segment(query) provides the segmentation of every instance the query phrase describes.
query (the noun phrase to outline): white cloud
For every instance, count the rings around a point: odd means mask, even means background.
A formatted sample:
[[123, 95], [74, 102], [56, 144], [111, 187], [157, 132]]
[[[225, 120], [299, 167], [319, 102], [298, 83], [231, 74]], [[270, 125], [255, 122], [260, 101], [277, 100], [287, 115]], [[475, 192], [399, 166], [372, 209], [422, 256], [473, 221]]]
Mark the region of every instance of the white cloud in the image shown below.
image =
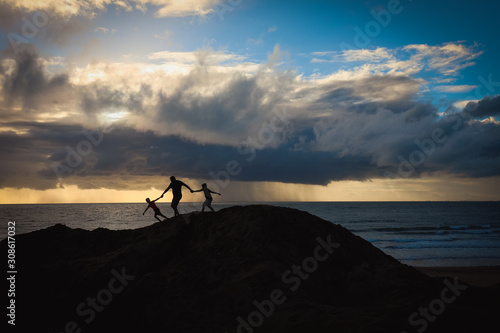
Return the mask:
[[94, 32], [100, 32], [104, 34], [108, 34], [109, 33], [113, 34], [118, 31], [115, 29], [111, 29], [111, 30], [107, 28], [103, 27], [98, 27], [94, 29]]
[[363, 62], [370, 67], [376, 70], [392, 72], [414, 73], [425, 70], [430, 71], [436, 71], [447, 76], [457, 75], [459, 70], [475, 64], [472, 60], [479, 56], [482, 52], [476, 52], [473, 48], [457, 43], [447, 43], [440, 46], [431, 46], [424, 44], [414, 44], [405, 46], [401, 48], [389, 49], [380, 47], [375, 49], [359, 49], [345, 50], [340, 52], [336, 51], [330, 51], [316, 52], [310, 53], [313, 57], [311, 63], [342, 62]]
[[104, 27], [98, 27], [93, 31], [96, 32], [101, 32], [105, 34], [109, 32], [109, 29], [108, 29]]
[[459, 109], [462, 109], [466, 107], [466, 105], [470, 103], [471, 102], [475, 102], [476, 104], [479, 100], [475, 99], [477, 100], [467, 100], [456, 102], [452, 105], [455, 107]]
[[[394, 57], [392, 54], [393, 51], [386, 48], [379, 47], [379, 48], [373, 50], [365, 49], [358, 49], [346, 50], [339, 52], [335, 51], [313, 52], [312, 54], [314, 57], [311, 62], [315, 63], [324, 62], [356, 62], [360, 61], [371, 62], [381, 62], [379, 61], [394, 59]], [[329, 57], [329, 59], [322, 59], [317, 57]]]
[[[477, 51], [472, 47], [457, 43], [447, 43], [439, 46], [431, 46], [424, 44], [413, 44], [401, 48], [389, 49], [380, 47], [375, 49], [357, 49], [340, 51], [324, 51], [311, 53], [311, 63], [333, 63], [342, 64], [342, 68], [329, 75], [321, 77], [315, 75], [316, 79], [337, 80], [354, 80], [371, 77], [375, 75], [402, 75], [415, 77], [431, 71], [435, 74], [435, 78], [429, 82], [421, 81], [422, 89], [428, 89], [432, 86], [437, 91], [448, 93], [454, 93], [467, 92], [477, 87], [473, 85], [445, 85], [433, 86], [437, 84], [450, 83], [456, 81], [461, 69], [474, 65], [473, 60], [483, 52]], [[351, 62], [354, 66], [348, 66]]]
[[434, 88], [438, 90], [439, 91], [453, 93], [457, 93], [468, 92], [478, 87], [475, 85], [446, 85], [444, 86], [438, 86]]
[[134, 9], [145, 12], [149, 6], [156, 9], [155, 16], [162, 17], [204, 16], [214, 12], [214, 6], [222, 2], [222, 0], [125, 0], [121, 1], [109, 0], [43, 0], [39, 1], [27, 0], [4, 0], [13, 7], [19, 7], [27, 11], [44, 10], [66, 18], [74, 16], [80, 16], [93, 17], [99, 12], [106, 11], [108, 6], [113, 5], [120, 7], [126, 11], [130, 11]]
[[167, 30], [162, 34], [161, 35], [157, 34], [154, 34], [153, 36], [158, 39], [162, 39], [166, 40], [170, 38], [171, 36], [171, 32]]
[[158, 60], [164, 63], [194, 64], [198, 63], [200, 64], [215, 65], [233, 63], [241, 64], [246, 60], [246, 56], [238, 55], [233, 53], [215, 52], [209, 49], [208, 49], [191, 52], [162, 51], [153, 53], [147, 57], [151, 60]]
[[179, 17], [195, 15], [200, 16], [204, 16], [214, 12], [213, 7], [218, 4], [222, 2], [222, 0], [146, 0], [142, 2], [147, 2], [155, 6], [160, 7], [155, 14], [156, 17]]
[[391, 51], [386, 48], [382, 48], [378, 48], [374, 50], [361, 49], [359, 50], [347, 50], [343, 51], [343, 56], [346, 61], [351, 62], [358, 61], [377, 62], [394, 59], [394, 57], [391, 53]]
[[[74, 16], [83, 16], [92, 17], [99, 11], [104, 11], [108, 5], [112, 4], [113, 0], [89, 0], [83, 1], [73, 0], [46, 0], [42, 1], [22, 0], [6, 0], [7, 2], [14, 6], [22, 8], [28, 11], [44, 10], [66, 18]], [[121, 4], [125, 5], [125, 3], [121, 2], [117, 4], [123, 3]]]
[[157, 60], [172, 61], [182, 63], [195, 63], [196, 61], [196, 55], [192, 52], [185, 52], [163, 51], [159, 51], [161, 52], [156, 52], [150, 55], [149, 56], [148, 58], [152, 60]]
[[491, 116], [488, 118], [484, 119], [480, 121], [483, 124], [491, 124], [500, 125], [500, 123], [495, 117]]
[[472, 47], [468, 47], [462, 44], [456, 43], [447, 43], [440, 46], [430, 46], [426, 44], [418, 44], [408, 45], [403, 48], [403, 50], [411, 52], [417, 52], [411, 57], [420, 63], [425, 63], [429, 70], [435, 70], [445, 75], [456, 75], [462, 69], [471, 66], [475, 64], [472, 60], [476, 58], [483, 53], [482, 51], [476, 52]]

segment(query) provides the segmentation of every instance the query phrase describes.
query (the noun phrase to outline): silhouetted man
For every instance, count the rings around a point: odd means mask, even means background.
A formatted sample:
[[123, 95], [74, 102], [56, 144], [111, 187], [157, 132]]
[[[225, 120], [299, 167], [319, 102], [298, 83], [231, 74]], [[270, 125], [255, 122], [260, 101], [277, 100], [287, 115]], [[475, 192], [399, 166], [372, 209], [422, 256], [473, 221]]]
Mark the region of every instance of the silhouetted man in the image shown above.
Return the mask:
[[171, 206], [173, 208], [174, 212], [174, 216], [178, 216], [180, 215], [177, 209], [177, 207], [182, 197], [182, 193], [181, 189], [183, 185], [184, 186], [187, 187], [193, 194], [193, 190], [187, 185], [181, 181], [178, 180], [173, 176], [170, 177], [171, 182], [167, 189], [162, 193], [161, 197], [170, 189], [172, 189], [173, 195]]

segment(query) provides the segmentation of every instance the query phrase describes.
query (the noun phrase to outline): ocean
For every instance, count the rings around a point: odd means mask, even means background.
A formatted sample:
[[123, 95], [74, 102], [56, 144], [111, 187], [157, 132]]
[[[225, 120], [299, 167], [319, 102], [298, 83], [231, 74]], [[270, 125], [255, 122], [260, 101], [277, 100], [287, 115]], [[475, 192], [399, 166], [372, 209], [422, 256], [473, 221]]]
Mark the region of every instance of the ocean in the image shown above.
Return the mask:
[[[342, 226], [365, 239], [381, 250], [406, 264], [414, 266], [489, 266], [500, 265], [500, 202], [273, 202], [268, 204], [300, 209]], [[142, 215], [147, 203], [115, 203], [113, 204], [38, 204], [0, 205], [0, 215], [3, 221], [0, 230], [0, 239], [6, 239], [8, 221], [15, 221], [17, 235], [45, 228], [60, 223], [72, 228], [92, 230], [100, 227], [115, 230], [140, 228], [156, 223], [151, 210]], [[184, 213], [201, 209], [201, 203], [180, 203], [179, 212]], [[258, 204], [249, 202], [239, 203], [218, 203], [212, 204], [216, 210], [236, 205]], [[157, 204], [162, 213], [170, 217], [173, 213], [167, 202]], [[17, 246], [30, 246], [27, 244], [17, 243]]]

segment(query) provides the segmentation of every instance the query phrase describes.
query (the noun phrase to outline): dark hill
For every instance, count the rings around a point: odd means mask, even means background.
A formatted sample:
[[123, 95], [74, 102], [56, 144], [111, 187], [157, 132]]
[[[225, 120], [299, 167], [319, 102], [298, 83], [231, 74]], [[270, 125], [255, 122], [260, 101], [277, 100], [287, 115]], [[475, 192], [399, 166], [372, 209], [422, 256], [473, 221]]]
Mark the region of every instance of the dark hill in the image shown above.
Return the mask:
[[87, 231], [59, 225], [16, 237], [18, 274], [16, 284], [16, 328], [20, 332], [243, 332], [416, 332], [426, 324], [426, 332], [481, 332], [491, 325], [496, 325], [493, 313], [498, 313], [498, 290], [485, 290], [469, 287], [448, 305], [432, 320], [422, 321], [422, 315], [418, 315], [410, 326], [409, 316], [432, 303], [436, 308], [446, 286], [441, 279], [432, 279], [412, 268], [402, 264], [344, 228], [298, 210], [270, 206], [257, 205], [227, 208], [215, 213], [191, 214], [136, 230], [111, 231], [106, 229]]

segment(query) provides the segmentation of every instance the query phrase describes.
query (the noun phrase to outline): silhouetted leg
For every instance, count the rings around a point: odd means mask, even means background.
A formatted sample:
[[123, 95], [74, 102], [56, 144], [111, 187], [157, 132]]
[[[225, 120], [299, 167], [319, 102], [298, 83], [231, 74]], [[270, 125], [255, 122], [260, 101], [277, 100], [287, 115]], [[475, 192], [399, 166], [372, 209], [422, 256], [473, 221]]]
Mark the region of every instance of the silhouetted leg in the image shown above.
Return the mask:
[[167, 219], [169, 218], [164, 215], [158, 210], [157, 215], [164, 217], [166, 219]]
[[206, 200], [208, 201], [207, 206], [212, 212], [216, 212], [215, 211], [211, 205], [212, 201], [213, 200]]
[[157, 216], [162, 214], [158, 214], [156, 211], [154, 217], [160, 222], [162, 221], [158, 218], [159, 217]]
[[201, 212], [204, 212], [206, 206], [208, 201], [208, 198], [207, 201], [206, 199], [202, 205], [202, 209]]
[[177, 207], [182, 197], [174, 197], [172, 201], [172, 202], [171, 206], [174, 211], [174, 216], [178, 216], [180, 215], [177, 209]]
[[174, 211], [174, 216], [178, 216], [180, 215], [177, 209], [177, 204], [172, 203], [172, 204], [171, 206]]

